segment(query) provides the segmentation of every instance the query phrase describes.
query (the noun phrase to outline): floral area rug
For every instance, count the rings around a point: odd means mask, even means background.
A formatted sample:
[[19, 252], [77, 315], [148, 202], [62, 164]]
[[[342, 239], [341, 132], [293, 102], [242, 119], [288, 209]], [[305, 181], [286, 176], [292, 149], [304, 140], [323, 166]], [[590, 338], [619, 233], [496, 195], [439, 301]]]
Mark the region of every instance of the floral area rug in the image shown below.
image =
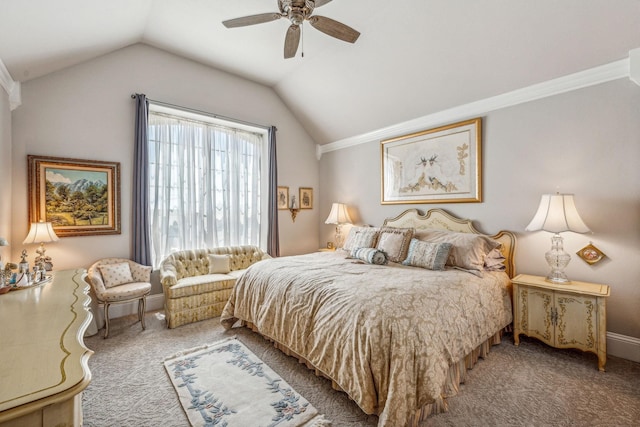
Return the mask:
[[192, 426], [249, 427], [267, 426], [290, 427], [319, 427], [332, 425], [308, 401], [289, 386], [285, 381], [235, 337], [208, 345], [184, 351], [165, 359], [164, 365], [190, 422]]

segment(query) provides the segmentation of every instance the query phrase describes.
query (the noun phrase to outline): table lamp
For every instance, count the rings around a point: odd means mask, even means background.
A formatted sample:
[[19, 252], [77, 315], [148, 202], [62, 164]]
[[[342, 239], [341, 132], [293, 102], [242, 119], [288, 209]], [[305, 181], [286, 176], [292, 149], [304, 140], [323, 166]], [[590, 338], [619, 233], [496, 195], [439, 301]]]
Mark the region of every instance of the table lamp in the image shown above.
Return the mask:
[[336, 245], [337, 249], [342, 247], [343, 239], [341, 231], [342, 224], [351, 224], [352, 221], [348, 213], [347, 206], [341, 203], [333, 203], [330, 213], [325, 222], [325, 224], [336, 224], [336, 231], [335, 235]]
[[530, 231], [542, 230], [554, 233], [552, 237], [552, 246], [549, 251], [545, 253], [545, 257], [551, 269], [550, 273], [546, 278], [547, 281], [555, 283], [571, 283], [564, 272], [564, 270], [570, 261], [571, 257], [563, 248], [563, 239], [559, 233], [569, 231], [580, 233], [585, 233], [590, 231], [579, 215], [574, 202], [573, 194], [546, 194], [542, 195], [538, 210], [525, 230]]
[[36, 250], [37, 256], [34, 261], [36, 266], [42, 264], [47, 271], [51, 271], [53, 266], [50, 257], [45, 256], [45, 252], [44, 243], [57, 242], [59, 238], [54, 231], [51, 222], [47, 222], [39, 221], [41, 222], [31, 223], [29, 232], [23, 243], [24, 244], [40, 243], [40, 247]]

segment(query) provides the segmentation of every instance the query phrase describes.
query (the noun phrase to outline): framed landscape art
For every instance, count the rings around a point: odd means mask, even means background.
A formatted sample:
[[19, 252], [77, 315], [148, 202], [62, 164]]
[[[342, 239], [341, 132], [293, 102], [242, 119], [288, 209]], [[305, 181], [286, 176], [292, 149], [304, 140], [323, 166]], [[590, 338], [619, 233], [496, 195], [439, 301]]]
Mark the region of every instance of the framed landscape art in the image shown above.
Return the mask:
[[59, 237], [113, 234], [121, 234], [120, 205], [120, 163], [28, 155], [29, 218], [31, 222], [47, 221], [51, 222], [55, 232]]
[[481, 202], [481, 118], [469, 120], [386, 140], [381, 142], [381, 204], [438, 203]]

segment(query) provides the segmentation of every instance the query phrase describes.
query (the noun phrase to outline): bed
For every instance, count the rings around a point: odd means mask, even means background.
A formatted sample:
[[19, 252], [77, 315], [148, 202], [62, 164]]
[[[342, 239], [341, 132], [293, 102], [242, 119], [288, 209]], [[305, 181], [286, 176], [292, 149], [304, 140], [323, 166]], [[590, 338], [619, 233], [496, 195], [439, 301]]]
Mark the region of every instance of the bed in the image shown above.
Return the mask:
[[[268, 338], [282, 351], [299, 359], [318, 374], [330, 379], [334, 388], [346, 392], [365, 413], [379, 415], [379, 426], [415, 426], [429, 415], [446, 411], [448, 398], [455, 395], [466, 374], [479, 358], [487, 355], [491, 346], [500, 342], [501, 334], [512, 322], [510, 278], [514, 275], [515, 236], [506, 230], [490, 237], [480, 234], [469, 220], [457, 219], [441, 209], [433, 209], [423, 215], [417, 209], [409, 209], [396, 217], [385, 220], [377, 235], [378, 245], [384, 236], [411, 233], [413, 239], [433, 235], [495, 242], [493, 249], [502, 258], [500, 267], [487, 272], [448, 266], [443, 270], [422, 268], [395, 262], [379, 265], [350, 257], [354, 253], [341, 250], [270, 259], [251, 266], [237, 282], [221, 316], [221, 322], [228, 330], [239, 322]], [[351, 232], [345, 246], [356, 241]], [[454, 244], [447, 261], [451, 261], [456, 248]], [[416, 252], [412, 251], [404, 255], [408, 261]]]

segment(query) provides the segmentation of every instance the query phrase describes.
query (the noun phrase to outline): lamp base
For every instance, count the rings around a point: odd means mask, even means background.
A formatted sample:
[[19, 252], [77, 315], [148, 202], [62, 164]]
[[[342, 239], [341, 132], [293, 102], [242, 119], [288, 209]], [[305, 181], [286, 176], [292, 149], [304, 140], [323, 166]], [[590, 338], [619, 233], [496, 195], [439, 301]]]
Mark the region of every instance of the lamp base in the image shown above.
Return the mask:
[[545, 281], [552, 283], [559, 284], [571, 284], [572, 282], [562, 273], [564, 277], [557, 277], [559, 276], [552, 274], [554, 273], [550, 273], [546, 278], [545, 276]]
[[563, 271], [570, 261], [571, 256], [563, 250], [563, 239], [557, 232], [552, 238], [552, 246], [550, 250], [545, 253], [545, 258], [552, 269], [545, 279], [547, 281], [553, 283], [567, 284], [571, 283], [567, 276]]

